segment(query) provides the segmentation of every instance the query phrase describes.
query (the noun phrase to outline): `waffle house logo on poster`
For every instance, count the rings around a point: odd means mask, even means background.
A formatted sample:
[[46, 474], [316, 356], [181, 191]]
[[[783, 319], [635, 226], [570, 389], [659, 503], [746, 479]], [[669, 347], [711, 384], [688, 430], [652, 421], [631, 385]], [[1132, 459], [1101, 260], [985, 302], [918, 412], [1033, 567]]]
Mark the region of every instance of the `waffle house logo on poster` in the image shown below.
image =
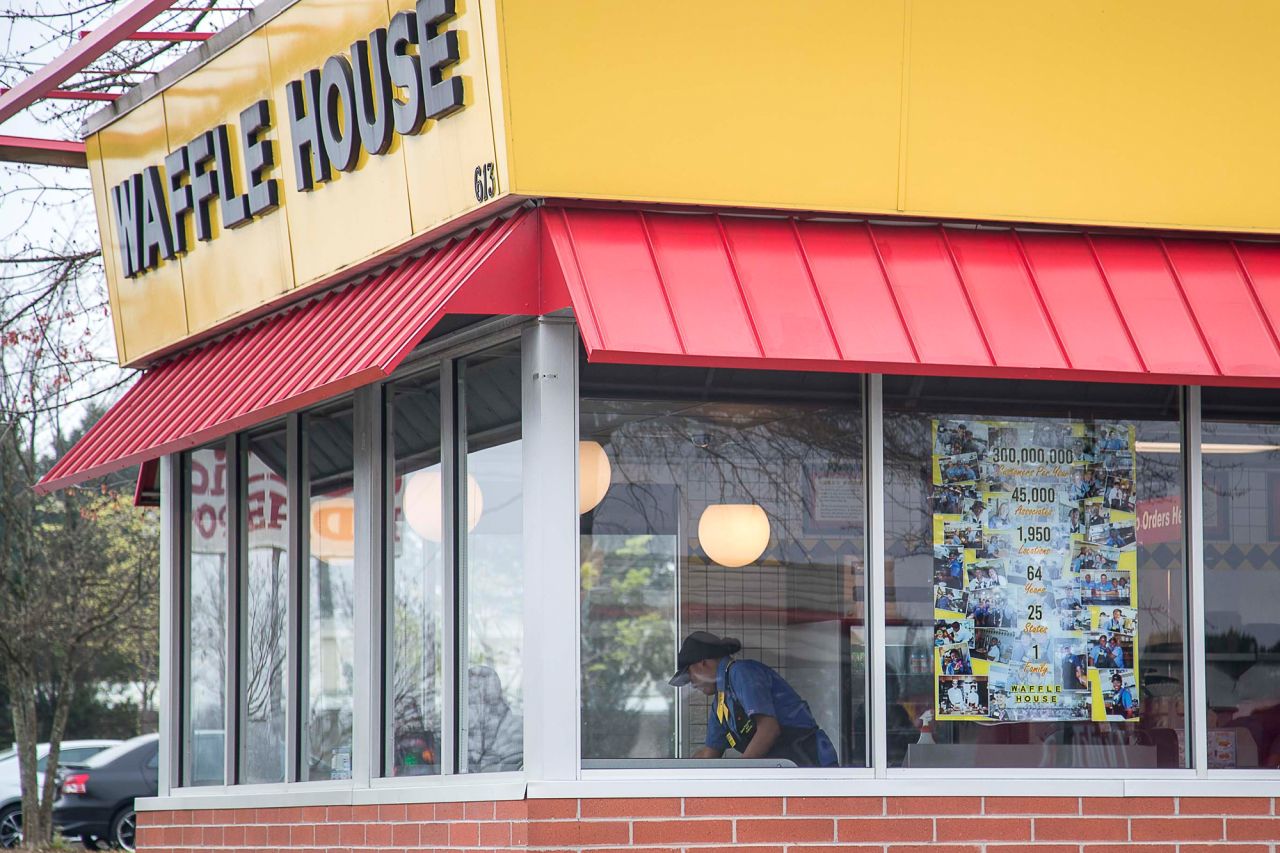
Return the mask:
[[[395, 134], [408, 136], [422, 133], [428, 122], [443, 119], [464, 107], [464, 78], [445, 74], [460, 61], [458, 33], [445, 27], [456, 14], [456, 0], [420, 0], [413, 11], [402, 11], [393, 16], [388, 27], [376, 29], [350, 46], [349, 55], [337, 54], [285, 86], [288, 128], [297, 191], [312, 192], [333, 179], [334, 172], [355, 172], [362, 152], [378, 157], [390, 151]], [[167, 154], [162, 165], [151, 165], [110, 188], [110, 203], [116, 224], [123, 274], [132, 279], [194, 248], [187, 234], [191, 230], [197, 243], [214, 239], [214, 209], [224, 229], [237, 229], [279, 208], [279, 180], [268, 176], [276, 163], [270, 102], [262, 99], [240, 112], [238, 128], [221, 123]], [[241, 157], [232, 158], [232, 137], [237, 139]]]
[[1009, 721], [1133, 721], [1139, 719], [1136, 592], [1137, 539], [1135, 430], [1132, 424], [1060, 420], [984, 421], [957, 417], [932, 420], [932, 479], [935, 713], [938, 720]]

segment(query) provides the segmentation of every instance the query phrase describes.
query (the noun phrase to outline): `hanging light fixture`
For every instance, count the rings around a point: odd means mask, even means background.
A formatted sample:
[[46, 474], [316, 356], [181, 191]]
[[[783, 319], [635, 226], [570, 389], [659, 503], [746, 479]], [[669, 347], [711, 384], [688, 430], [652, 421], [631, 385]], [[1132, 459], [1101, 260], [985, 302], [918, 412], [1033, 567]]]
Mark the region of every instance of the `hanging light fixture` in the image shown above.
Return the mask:
[[739, 568], [754, 562], [762, 555], [768, 546], [771, 534], [768, 517], [760, 505], [753, 503], [720, 503], [707, 506], [700, 518], [698, 526], [698, 539], [707, 556], [716, 563], [727, 568]]
[[[442, 538], [441, 476], [438, 465], [429, 469], [417, 472], [410, 476], [404, 488], [403, 501], [403, 513], [410, 527], [425, 540], [439, 542]], [[467, 531], [474, 531], [483, 513], [483, 495], [477, 480], [468, 472], [467, 479]]]
[[354, 556], [354, 500], [350, 496], [313, 498], [311, 502], [311, 516], [310, 551], [313, 557], [327, 561], [350, 559]]
[[601, 444], [593, 440], [583, 440], [578, 443], [579, 499], [579, 513], [584, 514], [596, 508], [603, 499], [610, 485], [611, 479], [611, 465], [607, 454]]

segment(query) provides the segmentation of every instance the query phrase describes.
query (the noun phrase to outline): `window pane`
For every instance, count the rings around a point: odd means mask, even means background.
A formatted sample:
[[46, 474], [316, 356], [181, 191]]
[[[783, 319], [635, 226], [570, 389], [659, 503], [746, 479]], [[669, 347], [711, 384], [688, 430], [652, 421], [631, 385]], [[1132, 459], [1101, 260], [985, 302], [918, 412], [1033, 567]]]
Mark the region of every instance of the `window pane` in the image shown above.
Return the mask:
[[[633, 368], [584, 364], [581, 369], [579, 481], [581, 517], [582, 753], [586, 766], [636, 766], [668, 759], [740, 754], [755, 739], [746, 721], [753, 715], [773, 716], [783, 730], [762, 756], [773, 766], [866, 765], [864, 425], [859, 376]], [[742, 643], [730, 667], [724, 646], [701, 648], [689, 690], [669, 686], [683, 640], [698, 630]], [[713, 697], [727, 683], [725, 709], [734, 719], [722, 722]]]
[[286, 653], [288, 626], [288, 564], [289, 512], [286, 476], [287, 444], [285, 429], [279, 428], [249, 438], [246, 459], [246, 543], [245, 723], [242, 738], [241, 781], [248, 783], [280, 782], [285, 780], [286, 747], [285, 710]]
[[1185, 767], [1185, 577], [1181, 512], [1182, 461], [1177, 388], [1158, 387], [886, 377], [884, 422], [889, 755], [891, 765], [919, 767]]
[[392, 507], [391, 541], [388, 546], [388, 656], [392, 670], [391, 725], [387, 733], [390, 776], [421, 775], [440, 773], [443, 696], [443, 642], [445, 629], [444, 573], [449, 567], [442, 547], [441, 400], [438, 377], [434, 375], [397, 383], [389, 388], [388, 401], [391, 443], [388, 449], [395, 497]]
[[225, 724], [226, 698], [227, 604], [228, 582], [227, 470], [225, 449], [205, 448], [186, 456], [184, 505], [187, 513], [188, 619], [189, 712], [184, 742], [191, 751], [182, 762], [188, 785], [223, 784], [225, 759], [222, 753], [213, 754], [199, 748], [199, 740], [213, 738], [220, 742]]
[[308, 616], [306, 627], [308, 712], [306, 719], [303, 780], [349, 779], [352, 767], [352, 711], [354, 668], [354, 518], [353, 476], [354, 462], [353, 411], [350, 405], [331, 412], [310, 414], [304, 419], [310, 520], [307, 590]]
[[1216, 768], [1280, 768], [1280, 618], [1275, 603], [1280, 600], [1280, 420], [1275, 416], [1274, 393], [1239, 389], [1203, 389], [1204, 550], [1209, 766]]
[[458, 518], [460, 522], [465, 624], [462, 643], [463, 663], [459, 674], [460, 695], [466, 698], [461, 710], [460, 769], [470, 773], [519, 770], [523, 763], [521, 660], [523, 629], [521, 381], [519, 344], [513, 343], [465, 359], [458, 364], [458, 403], [462, 418], [465, 451], [459, 473]]

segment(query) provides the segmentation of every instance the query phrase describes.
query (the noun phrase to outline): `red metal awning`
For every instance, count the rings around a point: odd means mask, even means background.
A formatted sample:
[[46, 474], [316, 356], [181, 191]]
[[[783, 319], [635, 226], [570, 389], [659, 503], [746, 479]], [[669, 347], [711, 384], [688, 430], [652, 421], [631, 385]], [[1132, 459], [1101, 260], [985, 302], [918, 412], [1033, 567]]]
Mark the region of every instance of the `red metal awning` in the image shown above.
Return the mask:
[[1280, 243], [947, 226], [548, 206], [519, 213], [372, 277], [281, 313], [150, 370], [39, 483], [47, 491], [206, 442], [388, 376], [446, 312], [537, 315], [568, 307], [575, 312], [590, 360], [621, 363], [1189, 384], [1280, 386]]
[[445, 313], [536, 313], [537, 217], [532, 211], [524, 211], [358, 283], [293, 308], [148, 370], [38, 484], [38, 491], [51, 491], [134, 464], [199, 445], [390, 375]]
[[547, 288], [575, 310], [590, 359], [608, 362], [1197, 384], [1276, 385], [1280, 377], [1280, 244], [1222, 239], [1101, 235], [961, 226], [898, 224], [590, 209], [544, 209], [544, 243], [559, 261], [542, 268], [559, 279]]

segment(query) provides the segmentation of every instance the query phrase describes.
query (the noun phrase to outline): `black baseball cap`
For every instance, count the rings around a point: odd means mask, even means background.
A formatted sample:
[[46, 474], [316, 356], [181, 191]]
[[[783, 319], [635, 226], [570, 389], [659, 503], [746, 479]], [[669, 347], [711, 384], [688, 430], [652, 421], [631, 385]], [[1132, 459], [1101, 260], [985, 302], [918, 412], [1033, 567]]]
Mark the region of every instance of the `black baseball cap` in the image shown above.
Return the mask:
[[688, 669], [691, 665], [705, 659], [718, 659], [735, 653], [741, 649], [741, 642], [732, 638], [722, 638], [705, 631], [695, 631], [685, 638], [678, 652], [677, 661], [678, 669], [668, 682], [672, 686], [680, 687], [688, 684], [690, 680]]

